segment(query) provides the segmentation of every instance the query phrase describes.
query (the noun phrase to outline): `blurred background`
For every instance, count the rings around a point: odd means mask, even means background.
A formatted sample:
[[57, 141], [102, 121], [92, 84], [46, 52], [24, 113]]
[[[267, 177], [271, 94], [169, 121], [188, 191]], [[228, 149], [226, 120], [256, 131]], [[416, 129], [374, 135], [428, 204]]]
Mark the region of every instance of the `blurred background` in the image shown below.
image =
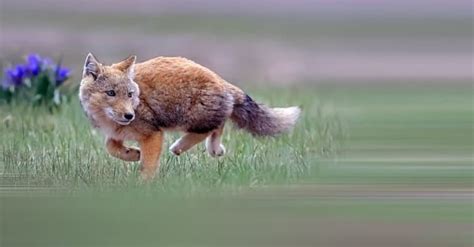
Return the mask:
[[63, 56], [65, 64], [74, 68], [78, 81], [83, 58], [90, 50], [106, 63], [111, 63], [135, 53], [141, 61], [157, 56], [182, 56], [190, 58], [217, 71], [225, 78], [235, 83], [291, 85], [295, 84], [348, 83], [397, 83], [413, 84], [413, 79], [424, 82], [449, 84], [469, 82], [472, 75], [472, 13], [470, 1], [419, 0], [415, 1], [367, 0], [309, 0], [287, 1], [271, 0], [257, 1], [245, 0], [236, 2], [212, 0], [200, 1], [156, 1], [148, 0], [126, 1], [53, 1], [1, 0], [1, 51], [2, 61], [31, 51], [50, 55]]
[[[473, 189], [473, 91], [472, 2], [467, 0], [302, 0], [220, 1], [84, 0], [66, 1], [0, 0], [0, 66], [6, 68], [31, 52], [59, 59], [72, 70], [70, 82], [79, 83], [86, 54], [92, 51], [102, 63], [111, 64], [134, 53], [142, 61], [158, 56], [184, 56], [210, 68], [230, 82], [240, 86], [261, 101], [273, 105], [301, 105], [303, 116], [293, 135], [273, 141], [255, 141], [249, 137], [225, 138], [231, 153], [222, 163], [193, 153], [177, 161], [164, 153], [164, 175], [152, 186], [129, 186], [126, 173], [103, 152], [100, 137], [92, 134], [76, 100], [54, 119], [37, 119], [34, 110], [13, 110], [11, 119], [0, 124], [2, 158], [0, 168], [30, 171], [34, 178], [53, 187], [39, 186], [30, 180], [25, 187], [11, 186], [15, 181], [4, 177], [0, 187], [0, 246], [267, 246], [474, 246]], [[112, 185], [126, 184], [108, 194], [107, 183], [113, 179]], [[62, 165], [70, 156], [78, 160], [76, 165]], [[221, 167], [230, 167], [228, 177], [220, 173]], [[93, 188], [94, 193], [82, 192], [82, 187]], [[66, 186], [71, 180], [74, 185], [72, 191]], [[249, 162], [234, 165], [233, 160]], [[70, 178], [73, 171], [81, 178]], [[55, 158], [61, 153], [68, 158]], [[87, 151], [89, 146], [98, 152]]]

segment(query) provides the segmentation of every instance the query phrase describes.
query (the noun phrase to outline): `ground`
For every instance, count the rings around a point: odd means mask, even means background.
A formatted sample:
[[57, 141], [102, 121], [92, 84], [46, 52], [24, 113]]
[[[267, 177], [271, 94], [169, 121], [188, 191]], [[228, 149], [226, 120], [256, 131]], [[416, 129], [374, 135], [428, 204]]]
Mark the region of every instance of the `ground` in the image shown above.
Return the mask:
[[[320, 86], [311, 88], [275, 89], [246, 89], [254, 98], [274, 106], [300, 105], [303, 109], [302, 118], [292, 133], [273, 139], [257, 139], [228, 125], [224, 139], [228, 154], [219, 160], [207, 156], [202, 145], [178, 158], [164, 151], [160, 176], [152, 184], [142, 184], [136, 177], [137, 163], [128, 164], [106, 155], [102, 135], [92, 130], [75, 99], [56, 115], [22, 106], [2, 107], [2, 111], [11, 114], [0, 126], [2, 182], [1, 196], [3, 213], [2, 230], [6, 246], [22, 245], [43, 246], [90, 246], [96, 244], [100, 246], [153, 246], [157, 244], [181, 246], [313, 246], [317, 244], [327, 246], [468, 246], [472, 244], [472, 149], [472, 88], [468, 87], [373, 86], [343, 87]], [[167, 137], [168, 146], [177, 138], [175, 134]]]

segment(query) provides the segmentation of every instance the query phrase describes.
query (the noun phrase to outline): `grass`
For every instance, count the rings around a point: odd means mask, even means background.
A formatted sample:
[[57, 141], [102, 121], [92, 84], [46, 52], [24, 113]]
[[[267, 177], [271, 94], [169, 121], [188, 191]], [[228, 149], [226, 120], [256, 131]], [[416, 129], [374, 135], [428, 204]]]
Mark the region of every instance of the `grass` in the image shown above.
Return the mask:
[[[297, 89], [248, 90], [255, 99], [273, 106], [302, 105], [303, 117], [292, 133], [273, 139], [255, 139], [245, 133], [227, 126], [224, 139], [228, 154], [219, 160], [208, 157], [202, 145], [181, 157], [174, 157], [167, 152], [163, 153], [160, 177], [150, 184], [142, 184], [137, 180], [136, 163], [127, 168], [126, 163], [110, 157], [104, 150], [102, 135], [92, 130], [75, 99], [60, 112], [52, 116], [40, 110], [21, 106], [2, 106], [1, 111], [8, 115], [0, 126], [2, 183], [0, 194], [2, 211], [1, 232], [4, 246], [351, 246], [473, 246], [473, 216], [472, 210], [473, 151], [473, 92], [471, 87], [443, 87], [424, 88], [417, 86], [391, 87], [350, 87], [346, 86]], [[179, 136], [170, 133], [166, 142], [168, 146]]]
[[[173, 156], [165, 149], [161, 161], [160, 177], [156, 181], [156, 185], [167, 189], [180, 187], [189, 189], [193, 187], [207, 188], [233, 186], [254, 186], [264, 184], [294, 181], [308, 173], [316, 163], [318, 157], [334, 154], [337, 150], [344, 135], [344, 131], [335, 113], [312, 101], [311, 94], [307, 94], [297, 102], [289, 100], [288, 93], [278, 92], [283, 100], [277, 100], [269, 95], [255, 95], [262, 100], [269, 102], [273, 105], [282, 105], [300, 104], [311, 107], [303, 116], [296, 129], [290, 134], [275, 138], [254, 139], [248, 134], [234, 129], [229, 125], [223, 140], [229, 152], [225, 157], [217, 159], [208, 156], [202, 145], [180, 157]], [[42, 110], [19, 106], [6, 109], [11, 114], [1, 126], [0, 131], [3, 140], [1, 148], [3, 172], [11, 177], [12, 185], [43, 186], [99, 187], [106, 186], [128, 186], [136, 183], [138, 163], [129, 164], [111, 157], [105, 152], [102, 134], [92, 129], [79, 106], [75, 99], [57, 114], [53, 116]], [[167, 147], [178, 138], [178, 134], [168, 134], [166, 141]]]
[[[194, 189], [235, 188], [307, 181], [315, 182], [328, 180], [342, 182], [371, 181], [375, 183], [384, 181], [418, 183], [427, 182], [453, 184], [468, 186], [472, 181], [472, 90], [468, 87], [427, 89], [415, 87], [335, 88], [327, 87], [300, 89], [249, 90], [257, 100], [273, 106], [301, 105], [303, 112], [297, 127], [289, 134], [274, 138], [256, 138], [227, 124], [223, 141], [228, 151], [225, 157], [216, 159], [208, 156], [202, 144], [180, 157], [176, 157], [167, 152], [167, 147], [180, 136], [176, 133], [167, 133], [166, 146], [163, 152], [159, 178], [152, 184], [160, 189], [189, 191]], [[1, 111], [7, 113], [0, 127], [1, 142], [0, 147], [1, 156], [0, 163], [4, 186], [15, 186], [77, 188], [127, 187], [139, 184], [137, 177], [138, 163], [127, 163], [111, 157], [106, 153], [102, 134], [91, 128], [75, 98], [56, 115], [51, 115], [45, 111], [24, 106], [2, 106]]]

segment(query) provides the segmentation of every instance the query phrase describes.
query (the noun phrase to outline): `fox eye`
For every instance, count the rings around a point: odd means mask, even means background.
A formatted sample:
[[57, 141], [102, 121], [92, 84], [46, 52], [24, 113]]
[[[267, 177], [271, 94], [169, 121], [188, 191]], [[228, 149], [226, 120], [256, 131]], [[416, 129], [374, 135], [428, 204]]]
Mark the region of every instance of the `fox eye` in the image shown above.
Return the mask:
[[114, 90], [109, 90], [105, 92], [107, 93], [106, 94], [109, 96], [113, 96], [111, 97], [116, 96], [116, 94]]
[[128, 97], [131, 98], [133, 93], [132, 92], [128, 92]]

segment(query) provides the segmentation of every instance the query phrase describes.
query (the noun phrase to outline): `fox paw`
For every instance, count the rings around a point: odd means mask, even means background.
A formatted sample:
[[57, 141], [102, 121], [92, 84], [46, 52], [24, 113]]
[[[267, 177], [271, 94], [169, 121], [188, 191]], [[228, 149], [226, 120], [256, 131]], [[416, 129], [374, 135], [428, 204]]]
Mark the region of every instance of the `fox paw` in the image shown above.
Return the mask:
[[175, 143], [173, 144], [172, 145], [169, 150], [171, 153], [177, 156], [178, 156], [183, 153], [183, 151], [179, 144]]
[[148, 169], [142, 166], [139, 167], [141, 182], [143, 183], [147, 182], [151, 182], [155, 177], [157, 172], [156, 169], [152, 169], [148, 168]]
[[124, 156], [124, 160], [129, 161], [139, 161], [140, 159], [140, 150], [138, 148], [134, 148], [133, 147], [129, 148], [125, 148]]
[[224, 155], [226, 151], [224, 146], [222, 145], [224, 144], [221, 144], [217, 147], [206, 146], [206, 148], [209, 154], [213, 157], [217, 157], [222, 156]]

